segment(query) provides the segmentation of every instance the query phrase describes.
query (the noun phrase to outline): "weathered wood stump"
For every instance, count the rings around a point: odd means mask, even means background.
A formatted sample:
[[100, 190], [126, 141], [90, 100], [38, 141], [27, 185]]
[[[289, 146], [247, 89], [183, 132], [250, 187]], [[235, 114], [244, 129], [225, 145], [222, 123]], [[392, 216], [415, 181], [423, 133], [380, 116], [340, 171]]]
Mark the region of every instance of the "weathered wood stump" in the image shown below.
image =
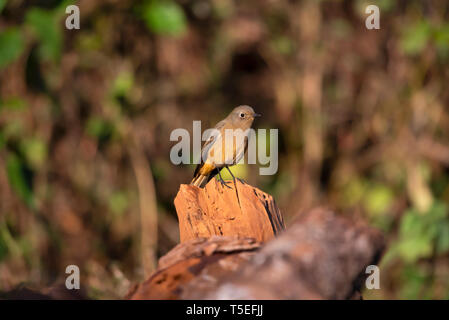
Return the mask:
[[182, 185], [175, 199], [175, 204], [179, 220], [181, 243], [160, 259], [158, 269], [146, 281], [131, 288], [126, 298], [131, 299], [359, 299], [365, 276], [366, 266], [378, 263], [384, 246], [384, 241], [381, 233], [358, 221], [352, 221], [326, 209], [319, 208], [300, 214], [285, 232], [277, 236], [284, 228], [283, 218], [272, 197], [254, 187], [237, 181], [235, 186], [231, 181], [232, 190], [223, 186], [214, 179], [203, 189], [188, 185]]
[[235, 184], [232, 180], [227, 182], [232, 188], [223, 187], [216, 179], [212, 179], [203, 189], [189, 185], [182, 185], [174, 201], [179, 221], [180, 237], [181, 242], [202, 237], [221, 236], [236, 236], [253, 238], [260, 242], [264, 242], [271, 239], [286, 227], [280, 212], [272, 196], [256, 188], [237, 180]]

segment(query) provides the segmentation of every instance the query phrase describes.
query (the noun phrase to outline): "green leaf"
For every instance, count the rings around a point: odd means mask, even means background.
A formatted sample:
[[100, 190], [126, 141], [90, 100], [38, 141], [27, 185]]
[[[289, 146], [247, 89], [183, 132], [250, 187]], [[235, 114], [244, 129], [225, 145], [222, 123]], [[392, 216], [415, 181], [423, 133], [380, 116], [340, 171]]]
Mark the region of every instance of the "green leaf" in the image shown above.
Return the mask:
[[35, 138], [30, 138], [22, 140], [20, 147], [27, 160], [27, 161], [32, 168], [37, 169], [41, 168], [45, 162], [47, 157], [47, 146], [44, 140], [34, 137]]
[[350, 207], [355, 205], [359, 203], [363, 199], [365, 192], [367, 183], [358, 177], [351, 177], [349, 181], [348, 181], [342, 186], [341, 197], [341, 202], [346, 206]]
[[392, 0], [380, 0], [376, 1], [376, 6], [377, 4], [382, 12], [386, 12], [390, 11], [395, 7], [396, 3], [396, 1]]
[[16, 28], [10, 28], [0, 33], [0, 70], [15, 60], [20, 56], [24, 49], [24, 42], [21, 32]]
[[426, 231], [426, 226], [423, 215], [414, 210], [408, 210], [401, 220], [400, 229], [400, 238], [398, 244], [398, 252], [403, 259], [408, 262], [413, 262], [422, 257], [426, 257], [432, 253], [432, 238]]
[[103, 119], [99, 117], [94, 116], [89, 119], [86, 126], [86, 130], [88, 134], [99, 139], [99, 140], [103, 140], [106, 139], [111, 136], [114, 130], [112, 124]]
[[0, 13], [1, 13], [6, 4], [7, 1], [5, 0], [0, 0]]
[[55, 61], [59, 60], [61, 54], [62, 42], [62, 26], [59, 24], [60, 16], [57, 12], [49, 11], [38, 8], [32, 8], [27, 12], [25, 20], [27, 25], [29, 25], [36, 34], [40, 42], [39, 52], [42, 58], [45, 59]]
[[2, 128], [5, 141], [10, 139], [14, 139], [15, 138], [20, 139], [20, 137], [24, 132], [24, 125], [25, 127], [24, 120], [21, 118], [17, 119], [13, 119], [7, 123], [6, 123], [4, 127]]
[[276, 51], [282, 54], [283, 54], [287, 55], [292, 53], [294, 49], [294, 46], [290, 38], [283, 36], [278, 36], [280, 37], [275, 37], [271, 43], [271, 44]]
[[412, 263], [416, 261], [420, 258], [429, 257], [432, 253], [432, 244], [431, 239], [424, 236], [424, 235], [420, 234], [420, 235], [414, 238], [408, 237], [400, 241], [398, 245], [398, 251], [403, 260], [407, 262]]
[[436, 30], [434, 35], [436, 47], [437, 47], [438, 53], [441, 58], [446, 59], [449, 57], [449, 24], [445, 24]]
[[405, 26], [406, 29], [402, 37], [401, 42], [401, 46], [403, 50], [406, 54], [412, 55], [417, 54], [424, 49], [428, 42], [431, 37], [431, 31], [432, 33], [431, 27], [427, 21], [418, 21], [415, 25], [409, 26]]
[[422, 213], [417, 210], [410, 210], [406, 212], [401, 221], [397, 246], [399, 255], [403, 258], [404, 261], [412, 263], [419, 259], [431, 256], [435, 248], [439, 251], [447, 249], [449, 245], [447, 240], [449, 230], [446, 229], [447, 219], [447, 206], [442, 202], [435, 202], [427, 212]]
[[366, 209], [371, 215], [375, 216], [386, 212], [391, 206], [394, 199], [394, 195], [391, 189], [385, 186], [381, 185], [374, 185], [370, 186], [366, 193], [364, 201], [364, 205]]
[[428, 274], [422, 270], [420, 266], [411, 265], [405, 267], [401, 276], [402, 284], [400, 290], [400, 296], [406, 299], [419, 299], [423, 288], [426, 284], [428, 280]]
[[449, 24], [445, 24], [436, 30], [435, 33], [434, 38], [435, 36], [435, 41], [437, 44], [442, 46], [447, 47], [449, 46]]
[[118, 74], [113, 84], [112, 92], [115, 97], [126, 97], [132, 88], [134, 84], [134, 77], [132, 73], [130, 72], [125, 71]]
[[129, 202], [127, 194], [123, 192], [118, 191], [111, 194], [108, 200], [108, 206], [112, 213], [118, 216], [121, 216], [129, 206]]
[[16, 155], [10, 154], [7, 159], [7, 172], [8, 178], [10, 185], [13, 190], [29, 207], [33, 207], [34, 203], [33, 195], [31, 187], [27, 181], [25, 177], [24, 171], [24, 167], [22, 162]]
[[1, 101], [0, 102], [0, 109], [2, 108], [19, 111], [20, 110], [24, 110], [27, 106], [26, 102], [22, 99], [18, 97], [12, 97]]
[[143, 18], [149, 30], [155, 33], [165, 35], [180, 35], [186, 30], [186, 17], [181, 7], [176, 3], [171, 1], [157, 0], [152, 0], [145, 3], [143, 9]]
[[[26, 251], [26, 247], [24, 245], [30, 242], [23, 238], [18, 238], [13, 236], [10, 231], [8, 225], [5, 221], [0, 221], [0, 261], [8, 256], [24, 257], [28, 253], [29, 255], [30, 250]], [[30, 245], [27, 246], [30, 247]]]

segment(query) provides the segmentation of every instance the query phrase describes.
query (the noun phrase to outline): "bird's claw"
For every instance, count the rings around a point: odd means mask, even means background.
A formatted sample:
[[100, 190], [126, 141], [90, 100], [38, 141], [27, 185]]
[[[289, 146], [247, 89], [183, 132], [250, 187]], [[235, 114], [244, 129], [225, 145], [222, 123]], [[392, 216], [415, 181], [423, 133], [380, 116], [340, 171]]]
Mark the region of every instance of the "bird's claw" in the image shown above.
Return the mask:
[[229, 186], [224, 180], [220, 179], [219, 182], [220, 180], [221, 185], [231, 189], [233, 188]]

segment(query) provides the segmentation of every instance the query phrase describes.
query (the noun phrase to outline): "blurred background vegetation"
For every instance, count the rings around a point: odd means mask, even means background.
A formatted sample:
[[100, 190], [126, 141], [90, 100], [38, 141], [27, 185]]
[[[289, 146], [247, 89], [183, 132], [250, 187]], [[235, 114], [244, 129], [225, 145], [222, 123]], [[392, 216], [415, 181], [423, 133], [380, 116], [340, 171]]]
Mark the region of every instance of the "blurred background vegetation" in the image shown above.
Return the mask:
[[[263, 115], [256, 128], [279, 128], [279, 172], [273, 176], [258, 176], [258, 165], [241, 165], [233, 170], [242, 178], [274, 196], [288, 223], [297, 214], [316, 205], [326, 205], [345, 215], [363, 219], [384, 231], [389, 245], [381, 264], [381, 289], [365, 291], [365, 299], [449, 298], [449, 89], [449, 2], [425, 0], [332, 1], [238, 0], [92, 0], [70, 1], [46, 0], [0, 0], [0, 292], [24, 284], [42, 289], [65, 278], [65, 266], [76, 263], [81, 269], [81, 284], [92, 298], [121, 298], [133, 282], [140, 281], [152, 268], [156, 260], [179, 241], [173, 200], [181, 183], [189, 183], [194, 166], [175, 166], [169, 160], [171, 130], [182, 127], [191, 131], [193, 120], [203, 120], [203, 129], [214, 125], [238, 104], [248, 104]], [[65, 29], [66, 5], [77, 3], [81, 12], [81, 30]], [[377, 4], [381, 9], [380, 30], [365, 29], [366, 5]]]

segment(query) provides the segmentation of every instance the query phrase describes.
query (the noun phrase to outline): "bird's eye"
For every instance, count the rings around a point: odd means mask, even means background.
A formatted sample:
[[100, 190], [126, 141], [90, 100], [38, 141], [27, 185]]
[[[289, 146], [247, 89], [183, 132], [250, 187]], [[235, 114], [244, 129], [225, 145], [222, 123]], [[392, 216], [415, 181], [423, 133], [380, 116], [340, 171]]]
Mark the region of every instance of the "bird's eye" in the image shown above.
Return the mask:
[[240, 113], [240, 117], [243, 118], [245, 117], [245, 114], [244, 113]]

